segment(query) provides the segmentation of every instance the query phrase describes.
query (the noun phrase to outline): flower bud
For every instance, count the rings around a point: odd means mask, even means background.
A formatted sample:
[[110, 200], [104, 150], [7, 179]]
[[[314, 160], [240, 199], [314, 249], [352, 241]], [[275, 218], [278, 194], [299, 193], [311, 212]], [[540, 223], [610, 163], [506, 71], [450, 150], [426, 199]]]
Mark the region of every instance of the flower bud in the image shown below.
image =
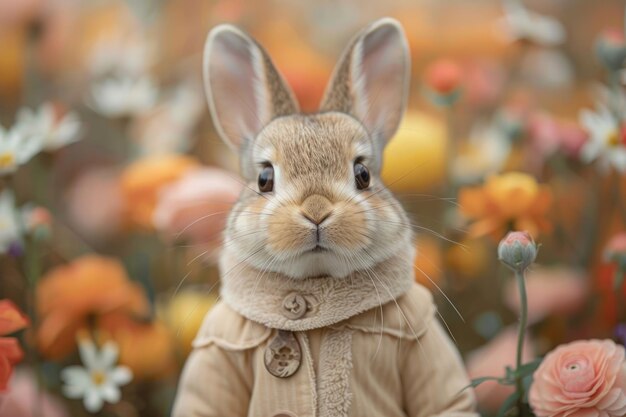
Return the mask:
[[454, 61], [447, 59], [439, 59], [426, 68], [425, 81], [428, 90], [427, 92], [429, 96], [437, 105], [446, 106], [452, 105], [459, 97], [460, 93], [460, 89], [462, 82], [462, 71], [459, 65]]
[[626, 58], [626, 41], [622, 32], [616, 29], [608, 29], [599, 38], [596, 43], [596, 52], [603, 65], [612, 71], [620, 71]]
[[522, 272], [535, 261], [538, 249], [530, 234], [527, 232], [514, 231], [507, 234], [500, 242], [498, 248], [498, 257], [500, 261], [515, 271]]

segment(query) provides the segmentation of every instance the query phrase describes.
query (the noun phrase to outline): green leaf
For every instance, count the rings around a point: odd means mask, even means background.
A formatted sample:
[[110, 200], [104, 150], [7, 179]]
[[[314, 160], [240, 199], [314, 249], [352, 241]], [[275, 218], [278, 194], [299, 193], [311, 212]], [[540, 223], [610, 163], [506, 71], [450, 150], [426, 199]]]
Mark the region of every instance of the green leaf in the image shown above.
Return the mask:
[[517, 391], [515, 391], [505, 400], [498, 411], [497, 416], [498, 417], [503, 417], [507, 415], [507, 414], [518, 400], [519, 400], [521, 394]]
[[531, 362], [521, 365], [519, 369], [517, 369], [514, 373], [515, 376], [521, 376], [522, 378], [532, 374], [538, 368], [542, 361], [542, 357]]
[[471, 380], [471, 383], [462, 389], [461, 391], [463, 391], [469, 388], [475, 388], [481, 384], [488, 381], [495, 381], [499, 383], [501, 383], [502, 378], [496, 377], [488, 376], [486, 377], [482, 377], [476, 378]]

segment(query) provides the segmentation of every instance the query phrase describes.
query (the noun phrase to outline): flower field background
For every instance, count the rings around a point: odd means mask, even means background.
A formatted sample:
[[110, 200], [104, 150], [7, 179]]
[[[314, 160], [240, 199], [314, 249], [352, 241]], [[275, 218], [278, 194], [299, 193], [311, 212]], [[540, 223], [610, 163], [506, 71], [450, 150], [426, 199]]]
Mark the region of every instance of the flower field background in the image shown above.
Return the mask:
[[202, 48], [209, 28], [230, 21], [250, 32], [269, 52], [295, 92], [303, 110], [315, 111], [340, 50], [357, 30], [379, 16], [393, 16], [405, 26], [413, 62], [409, 110], [384, 155], [383, 179], [411, 215], [416, 238], [415, 279], [433, 291], [441, 318], [464, 357], [483, 415], [626, 416], [626, 178], [626, 49], [624, 2], [572, 0], [395, 0], [391, 1], [179, 0], [156, 1], [0, 0], [0, 417], [124, 416], [168, 417], [181, 369], [202, 319], [219, 298], [219, 276], [216, 264], [227, 214], [242, 188], [236, 155], [220, 142], [209, 117], [202, 86]]

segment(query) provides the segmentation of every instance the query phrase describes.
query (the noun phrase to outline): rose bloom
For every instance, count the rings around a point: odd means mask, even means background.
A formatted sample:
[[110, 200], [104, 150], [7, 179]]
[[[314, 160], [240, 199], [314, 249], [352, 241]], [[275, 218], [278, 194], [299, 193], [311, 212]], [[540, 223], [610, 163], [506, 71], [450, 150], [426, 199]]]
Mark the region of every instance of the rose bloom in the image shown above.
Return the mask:
[[[517, 328], [509, 327], [502, 331], [484, 346], [470, 353], [467, 359], [467, 368], [470, 378], [478, 378], [488, 376], [504, 376], [505, 366], [515, 366], [517, 343]], [[486, 381], [475, 389], [480, 409], [492, 413], [496, 413], [502, 404], [514, 391], [514, 387], [500, 384], [495, 381]], [[524, 341], [523, 364], [531, 361], [534, 357], [533, 343], [528, 334]]]
[[151, 156], [137, 161], [128, 166], [122, 175], [120, 181], [128, 222], [132, 225], [149, 230], [153, 228], [153, 218], [155, 206], [157, 205], [159, 193], [165, 185], [169, 184], [179, 179], [191, 169], [198, 167], [197, 161], [190, 157], [175, 155]]
[[36, 304], [41, 323], [37, 331], [38, 348], [46, 358], [58, 359], [72, 352], [76, 345], [76, 336], [78, 331], [87, 327], [90, 319], [96, 322], [110, 314], [124, 313], [143, 317], [150, 313], [150, 306], [140, 285], [129, 280], [121, 263], [115, 259], [94, 255], [85, 255], [67, 264], [58, 266], [46, 273], [38, 283], [36, 290]]
[[169, 240], [174, 240], [180, 238], [212, 248], [220, 244], [222, 231], [231, 208], [236, 201], [243, 186], [241, 181], [237, 180], [234, 175], [217, 168], [204, 168], [189, 171], [177, 181], [163, 188], [159, 196], [153, 219], [155, 228], [164, 233]]
[[499, 175], [495, 175], [488, 177], [483, 186], [461, 188], [458, 197], [461, 213], [469, 219], [475, 220], [469, 227], [469, 235], [473, 237], [488, 235], [499, 240], [511, 226], [516, 230], [525, 230], [535, 237], [541, 232], [551, 231], [551, 225], [546, 217], [552, 203], [552, 194], [548, 186], [539, 184], [532, 176], [519, 172], [509, 172]]
[[560, 346], [548, 354], [535, 372], [529, 394], [529, 402], [537, 417], [575, 417], [592, 416], [621, 417], [626, 414], [626, 367], [624, 346], [620, 346], [609, 340], [589, 340], [587, 341], [577, 341]]
[[[588, 281], [581, 271], [565, 267], [536, 267], [528, 270], [525, 278], [528, 297], [528, 319], [530, 323], [535, 323], [553, 314], [564, 315], [572, 314], [579, 310], [585, 304], [589, 291]], [[520, 306], [519, 291], [515, 280], [511, 280], [506, 284], [504, 295], [505, 303], [514, 311], [519, 312]]]

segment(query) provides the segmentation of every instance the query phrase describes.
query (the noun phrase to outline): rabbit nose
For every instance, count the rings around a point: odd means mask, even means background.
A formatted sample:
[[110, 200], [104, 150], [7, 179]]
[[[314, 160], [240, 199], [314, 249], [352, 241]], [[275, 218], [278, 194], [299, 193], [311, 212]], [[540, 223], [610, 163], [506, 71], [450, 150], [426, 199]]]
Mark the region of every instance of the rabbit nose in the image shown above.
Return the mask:
[[311, 195], [305, 199], [301, 206], [301, 212], [304, 217], [312, 223], [317, 226], [329, 217], [332, 213], [332, 202], [326, 198], [320, 195]]

